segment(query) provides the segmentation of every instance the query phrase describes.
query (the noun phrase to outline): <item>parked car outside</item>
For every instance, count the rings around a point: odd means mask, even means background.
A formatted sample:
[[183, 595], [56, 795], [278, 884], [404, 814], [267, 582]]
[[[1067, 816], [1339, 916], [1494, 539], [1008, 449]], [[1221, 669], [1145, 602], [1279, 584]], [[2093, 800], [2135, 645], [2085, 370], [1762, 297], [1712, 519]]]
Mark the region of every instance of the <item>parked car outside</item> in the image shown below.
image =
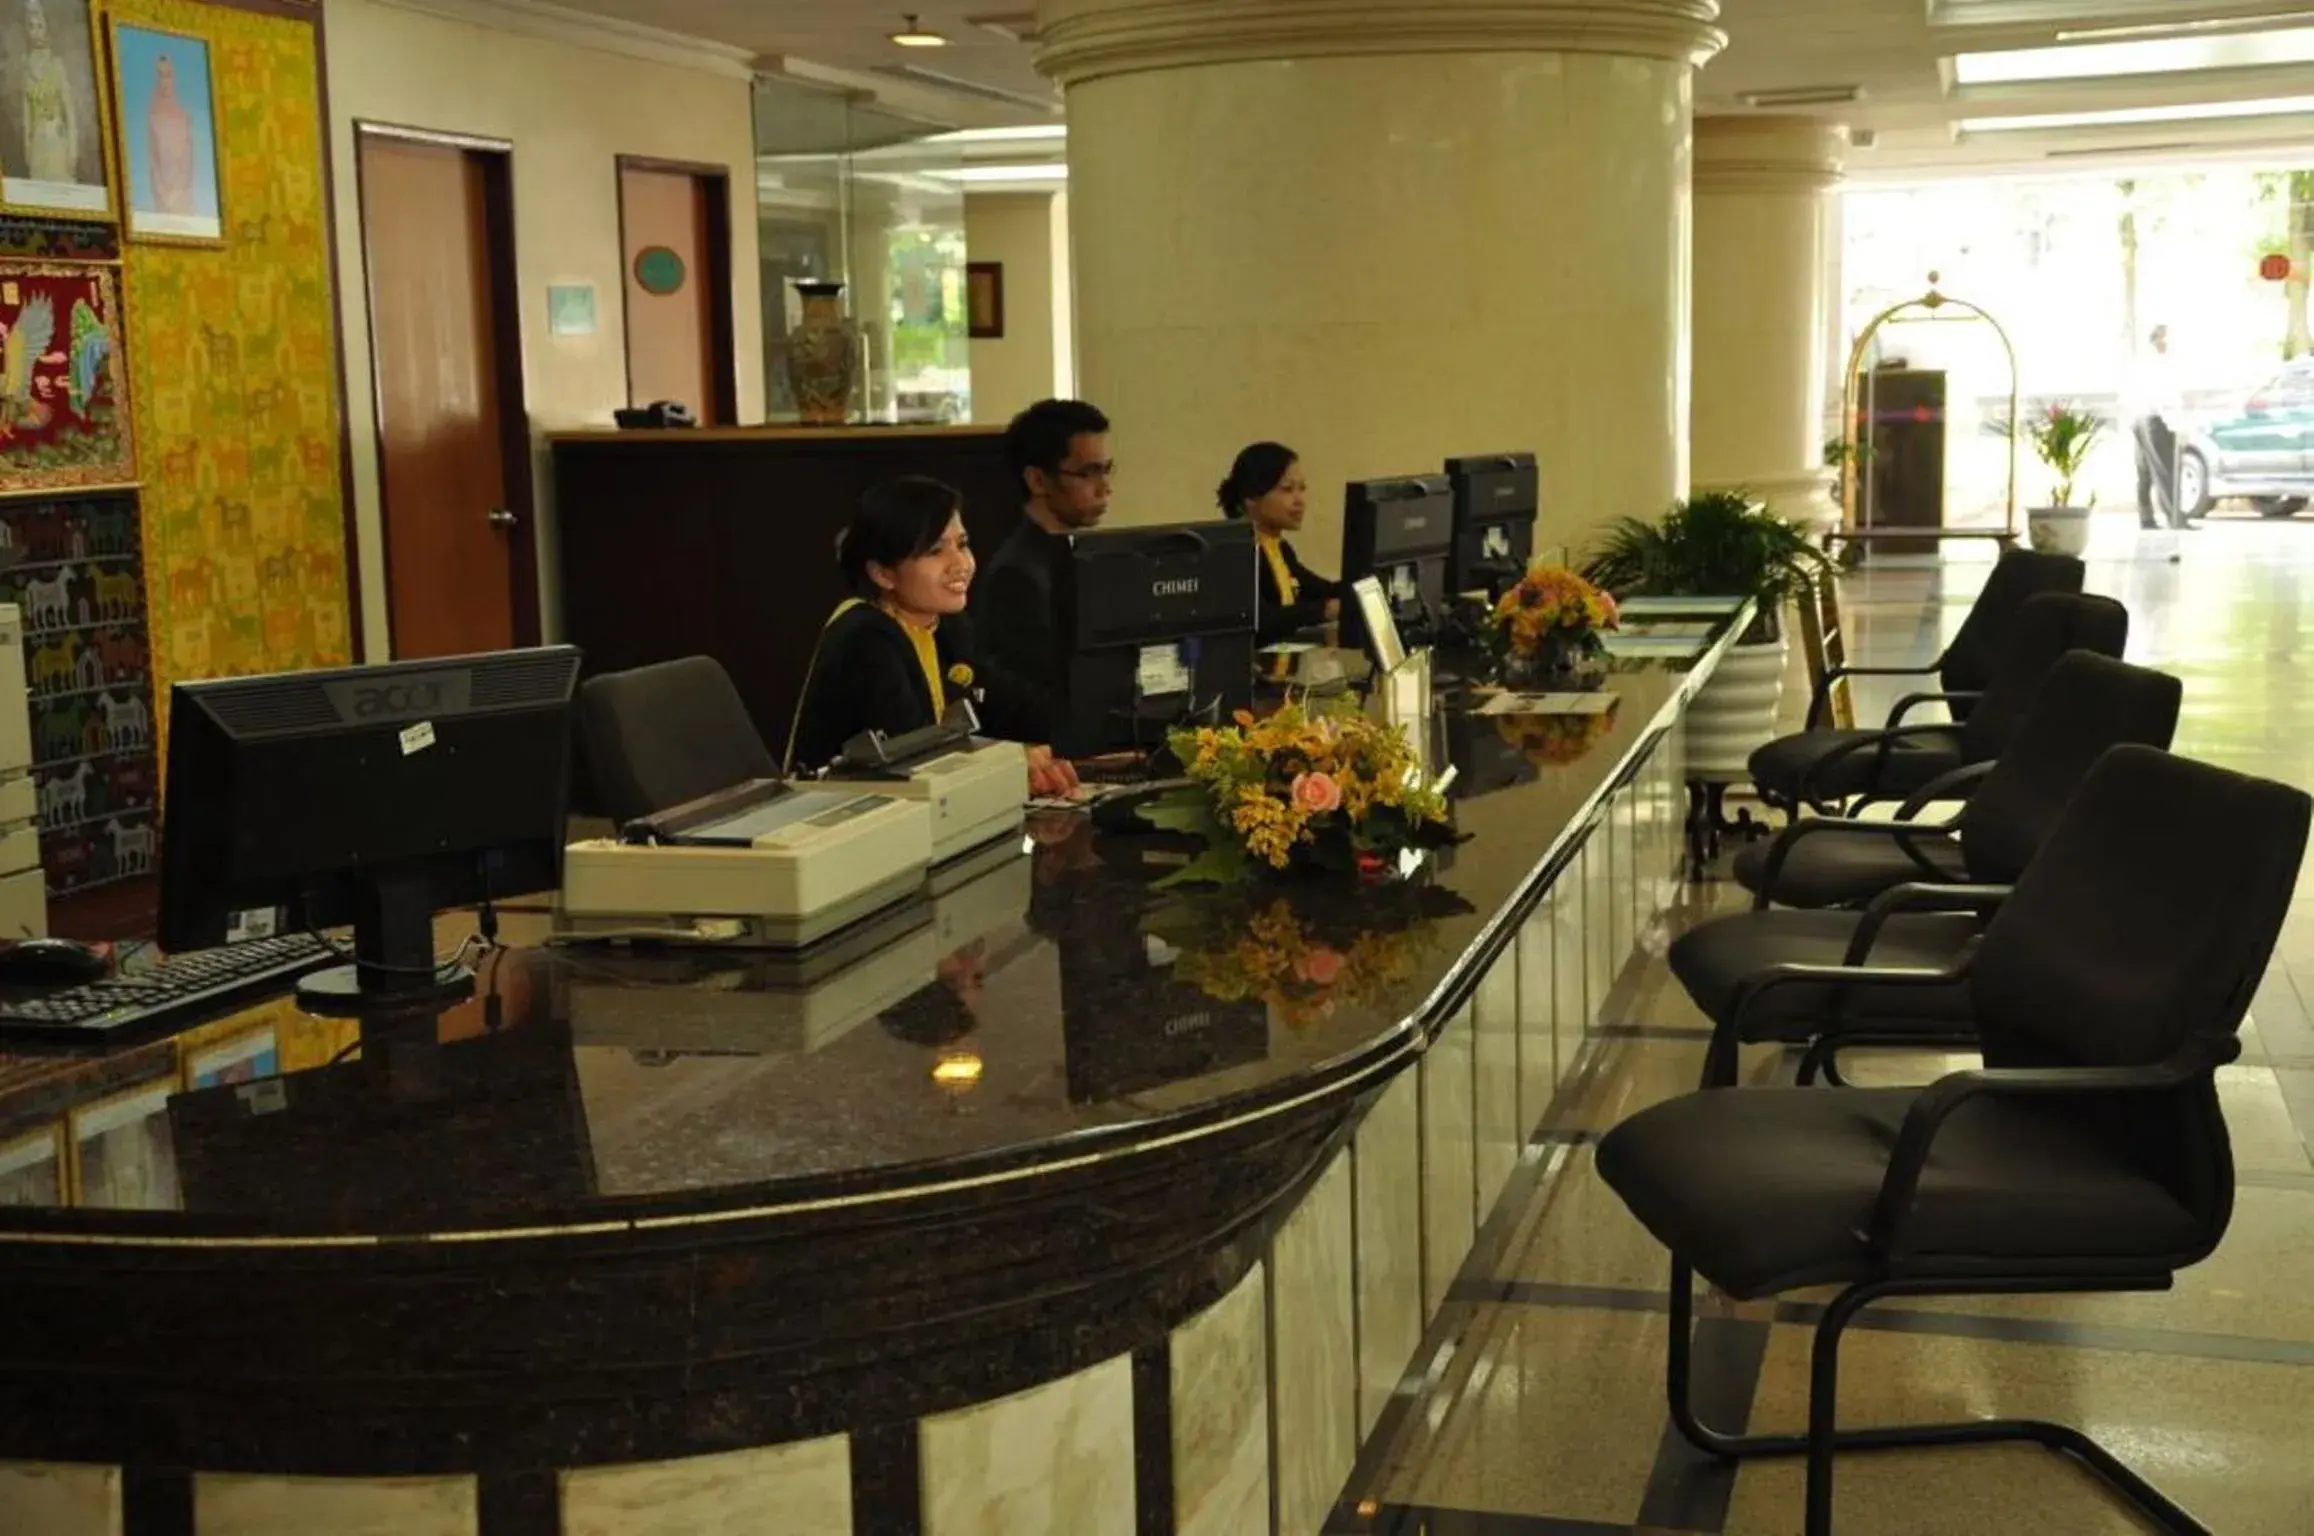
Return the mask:
[[2314, 490], [2314, 357], [2291, 361], [2233, 410], [2211, 413], [2192, 423], [2180, 438], [2178, 504], [2188, 516], [2201, 516], [2220, 498], [2247, 498], [2263, 516], [2288, 517], [2305, 508]]

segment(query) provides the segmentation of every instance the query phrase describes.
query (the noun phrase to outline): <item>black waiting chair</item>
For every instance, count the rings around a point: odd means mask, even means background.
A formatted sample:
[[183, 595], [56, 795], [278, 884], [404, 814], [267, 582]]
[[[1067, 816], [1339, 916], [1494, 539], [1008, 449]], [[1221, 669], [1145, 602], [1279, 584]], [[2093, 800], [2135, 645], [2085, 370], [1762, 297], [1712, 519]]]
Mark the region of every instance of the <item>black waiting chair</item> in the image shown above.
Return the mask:
[[[1826, 809], [1859, 796], [1904, 798], [1958, 768], [1997, 758], [2051, 666], [2069, 650], [2085, 650], [2119, 659], [2127, 645], [2128, 611], [2114, 599], [2082, 594], [2042, 593], [2027, 599], [2005, 631], [1992, 676], [1980, 694], [1918, 693], [1901, 700], [1881, 730], [1812, 729], [1768, 742], [1753, 753], [1747, 765], [1762, 799], [1792, 815], [1805, 806]], [[1907, 724], [1910, 711], [1932, 703], [1945, 703], [1955, 718]]]
[[[2078, 650], [2061, 658], [2040, 683], [2004, 752], [1996, 759], [1959, 768], [1924, 787], [1896, 811], [1896, 823], [1828, 817], [1797, 820], [1768, 842], [1749, 844], [1734, 859], [1733, 875], [1762, 909], [1772, 904], [1805, 908], [1861, 906], [1897, 885], [1919, 882], [2012, 884], [2095, 762], [2112, 746], [2133, 742], [2167, 749], [2175, 732], [2182, 690], [2176, 678]], [[1910, 825], [1931, 803], [1965, 801], [1961, 813], [1941, 823]]]
[[[1833, 724], [1830, 708], [1833, 691], [1842, 680], [1862, 676], [1899, 677], [1936, 677], [1942, 692], [1965, 697], [1982, 691], [1991, 684], [2009, 627], [2031, 598], [2042, 593], [2078, 594], [2085, 584], [2086, 566], [2078, 558], [2011, 549], [2000, 557], [1950, 643], [1935, 661], [1920, 667], [1856, 667], [1832, 656], [1815, 682], [1805, 726], [1810, 730]], [[1956, 718], [1966, 715], [1964, 701]]]
[[[1821, 1073], [1838, 1083], [1837, 1059], [1842, 1049], [1900, 1045], [1974, 1049], [1978, 1040], [1965, 986], [1906, 985], [1914, 972], [1950, 969], [1975, 945], [1987, 915], [2007, 896], [2060, 820], [2079, 787], [2108, 750], [2127, 741], [2166, 748], [2173, 733], [2183, 687], [2174, 677], [2077, 651], [2051, 669], [2008, 752], [1988, 766], [1953, 835], [1891, 823], [1816, 818], [1786, 829], [1772, 846], [1795, 858], [1822, 851], [1817, 875], [1835, 874], [1859, 883], [1874, 870], [1890, 876], [1862, 910], [1760, 910], [1729, 914], [1690, 928], [1669, 946], [1668, 967], [1701, 1011], [1741, 1042], [1808, 1046], [1799, 1068], [1802, 1084]], [[1838, 986], [1753, 987], [1756, 978], [1790, 966], [1842, 968], [1854, 978]], [[1897, 985], [1879, 988], [1864, 977], [1889, 968], [1900, 972]], [[1765, 877], [1781, 881], [1786, 869], [1771, 864]]]
[[696, 656], [591, 678], [580, 685], [577, 701], [579, 732], [599, 811], [620, 824], [753, 780], [779, 777], [779, 768], [724, 668], [712, 658]]
[[[2026, 1441], [2076, 1457], [2164, 1531], [2200, 1533], [2206, 1529], [2078, 1428], [2046, 1422], [1998, 1419], [1840, 1431], [1835, 1427], [1840, 1342], [1861, 1308], [1895, 1296], [2159, 1291], [2217, 1247], [2229, 1224], [2235, 1177], [2214, 1074], [2239, 1054], [2238, 1029], [2269, 960], [2293, 893], [2314, 807], [2302, 791], [2128, 745], [2102, 758], [1986, 932], [1965, 977], [1986, 1064], [1917, 1089], [1711, 1088], [1640, 1111], [1601, 1139], [1598, 1172], [1672, 1254], [1668, 1383], [1672, 1422], [1698, 1448], [1724, 1459], [1804, 1455], [1807, 1536], [1830, 1536], [1835, 1451]], [[1690, 1398], [1695, 1274], [1740, 1302], [1822, 1284], [1842, 1287], [1817, 1323], [1805, 1434], [1731, 1434], [1700, 1423]], [[1733, 1076], [1733, 1036], [1723, 1030], [1711, 1048]]]

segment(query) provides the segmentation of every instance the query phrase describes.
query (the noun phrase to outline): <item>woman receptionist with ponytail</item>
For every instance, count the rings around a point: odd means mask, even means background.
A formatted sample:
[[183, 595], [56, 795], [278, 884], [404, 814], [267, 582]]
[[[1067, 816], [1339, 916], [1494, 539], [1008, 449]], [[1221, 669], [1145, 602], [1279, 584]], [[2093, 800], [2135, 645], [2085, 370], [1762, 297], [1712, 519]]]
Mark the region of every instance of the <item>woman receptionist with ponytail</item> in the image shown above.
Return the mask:
[[[976, 565], [961, 519], [961, 494], [929, 477], [902, 477], [870, 489], [838, 542], [838, 562], [854, 596], [837, 607], [820, 636], [789, 741], [788, 771], [820, 769], [840, 756], [845, 743], [868, 729], [895, 735], [937, 724], [958, 702], [970, 702], [986, 735], [1028, 744], [1049, 737], [1049, 712], [1034, 692], [978, 663], [963, 616]], [[1073, 769], [1040, 745], [1028, 746], [1031, 795], [1064, 795], [1077, 784]]]
[[1247, 519], [1253, 524], [1257, 540], [1260, 601], [1257, 640], [1264, 645], [1338, 617], [1343, 586], [1309, 570], [1298, 558], [1285, 535], [1300, 531], [1306, 514], [1307, 483], [1295, 453], [1279, 443], [1259, 442], [1241, 450], [1216, 496], [1223, 512], [1232, 519]]

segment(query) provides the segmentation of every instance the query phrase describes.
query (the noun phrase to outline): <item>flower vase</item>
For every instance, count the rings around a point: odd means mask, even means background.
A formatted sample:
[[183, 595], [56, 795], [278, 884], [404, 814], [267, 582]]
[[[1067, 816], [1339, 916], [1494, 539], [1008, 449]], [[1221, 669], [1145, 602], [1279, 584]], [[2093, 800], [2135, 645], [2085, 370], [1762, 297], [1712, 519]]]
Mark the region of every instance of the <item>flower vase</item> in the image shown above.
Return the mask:
[[1502, 683], [1513, 690], [1532, 692], [1585, 692], [1599, 689], [1606, 677], [1604, 646], [1595, 631], [1580, 631], [1553, 631], [1532, 649], [1511, 648], [1505, 652], [1502, 665]]
[[858, 357], [858, 330], [841, 312], [842, 283], [835, 281], [798, 281], [797, 287], [802, 299], [803, 318], [788, 335], [787, 372], [802, 423], [811, 426], [840, 426], [848, 422]]

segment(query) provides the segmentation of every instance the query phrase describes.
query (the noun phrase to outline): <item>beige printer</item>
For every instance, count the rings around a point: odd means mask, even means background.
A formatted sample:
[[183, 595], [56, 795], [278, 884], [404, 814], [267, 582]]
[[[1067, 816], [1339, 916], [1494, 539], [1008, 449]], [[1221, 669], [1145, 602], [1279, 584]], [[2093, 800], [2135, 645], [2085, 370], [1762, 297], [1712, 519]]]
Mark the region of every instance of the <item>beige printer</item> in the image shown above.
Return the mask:
[[931, 813], [924, 801], [867, 793], [849, 785], [821, 786], [766, 780], [744, 784], [629, 825], [618, 838], [581, 841], [566, 848], [558, 927], [564, 937], [630, 937], [781, 949], [806, 947], [922, 892], [932, 852]]
[[941, 866], [968, 851], [1019, 832], [1024, 822], [1028, 780], [1025, 752], [1020, 745], [977, 738], [969, 706], [959, 706], [946, 723], [895, 736], [870, 731], [846, 744], [842, 755], [816, 784], [920, 802], [931, 813], [932, 863]]
[[820, 1050], [936, 982], [941, 960], [1010, 922], [1022, 922], [1031, 901], [1033, 860], [1013, 845], [968, 858], [969, 877], [939, 899], [917, 897], [863, 922], [807, 959], [758, 951], [743, 954], [690, 947], [570, 957], [562, 967], [563, 1006], [576, 1044], [669, 1054], [734, 1055], [804, 1054]]

